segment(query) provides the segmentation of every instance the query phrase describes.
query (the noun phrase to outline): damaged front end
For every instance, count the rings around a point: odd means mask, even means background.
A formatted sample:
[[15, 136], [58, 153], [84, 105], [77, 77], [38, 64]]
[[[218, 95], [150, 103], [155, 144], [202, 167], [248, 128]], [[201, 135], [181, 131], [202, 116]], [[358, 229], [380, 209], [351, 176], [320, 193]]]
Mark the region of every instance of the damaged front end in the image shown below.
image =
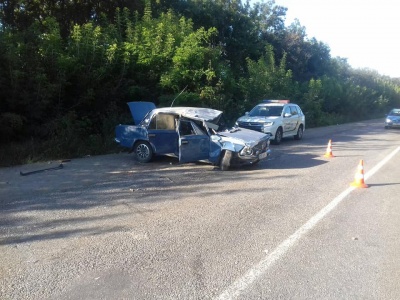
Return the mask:
[[217, 132], [222, 138], [223, 143], [222, 149], [225, 150], [232, 151], [233, 153], [231, 161], [231, 165], [253, 164], [258, 162], [266, 158], [270, 155], [271, 151], [269, 147], [270, 145], [270, 136], [259, 132], [242, 128], [232, 128], [231, 130], [227, 130], [222, 132]]

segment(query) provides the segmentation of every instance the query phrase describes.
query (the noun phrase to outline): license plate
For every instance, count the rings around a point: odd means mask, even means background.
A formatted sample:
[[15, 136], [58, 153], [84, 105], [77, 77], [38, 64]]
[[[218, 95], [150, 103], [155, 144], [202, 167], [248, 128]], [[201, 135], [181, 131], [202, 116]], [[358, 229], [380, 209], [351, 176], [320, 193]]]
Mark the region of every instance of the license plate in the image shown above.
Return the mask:
[[259, 158], [260, 160], [266, 158], [267, 157], [267, 153], [265, 151], [263, 154], [262, 152], [259, 156]]

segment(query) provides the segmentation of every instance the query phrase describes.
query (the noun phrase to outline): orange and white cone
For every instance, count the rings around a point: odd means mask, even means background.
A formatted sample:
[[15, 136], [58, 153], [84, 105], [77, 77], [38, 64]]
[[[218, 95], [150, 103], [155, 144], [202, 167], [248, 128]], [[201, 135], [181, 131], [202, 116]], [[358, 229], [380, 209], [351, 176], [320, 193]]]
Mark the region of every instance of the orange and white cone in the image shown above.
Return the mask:
[[360, 188], [367, 188], [368, 186], [364, 181], [364, 173], [363, 160], [361, 160], [358, 166], [357, 173], [356, 171], [355, 177], [355, 181], [351, 183], [351, 187], [352, 186]]
[[334, 157], [333, 153], [332, 152], [332, 144], [331, 140], [329, 140], [325, 155], [323, 156], [326, 157]]

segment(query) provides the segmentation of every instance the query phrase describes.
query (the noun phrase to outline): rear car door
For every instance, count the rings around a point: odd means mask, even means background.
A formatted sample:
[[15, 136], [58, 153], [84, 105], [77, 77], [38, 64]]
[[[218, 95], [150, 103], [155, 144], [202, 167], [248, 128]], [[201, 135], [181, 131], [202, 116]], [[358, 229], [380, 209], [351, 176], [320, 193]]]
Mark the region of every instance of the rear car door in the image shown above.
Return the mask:
[[209, 158], [210, 148], [210, 138], [207, 133], [200, 129], [196, 124], [189, 120], [180, 120], [178, 123], [179, 145], [179, 160], [181, 163], [192, 162], [202, 160], [206, 160]]
[[298, 110], [296, 106], [292, 105], [290, 106], [291, 110], [292, 118], [291, 116], [293, 123], [293, 131], [294, 129], [297, 133], [298, 126], [300, 125], [301, 121], [301, 117]]

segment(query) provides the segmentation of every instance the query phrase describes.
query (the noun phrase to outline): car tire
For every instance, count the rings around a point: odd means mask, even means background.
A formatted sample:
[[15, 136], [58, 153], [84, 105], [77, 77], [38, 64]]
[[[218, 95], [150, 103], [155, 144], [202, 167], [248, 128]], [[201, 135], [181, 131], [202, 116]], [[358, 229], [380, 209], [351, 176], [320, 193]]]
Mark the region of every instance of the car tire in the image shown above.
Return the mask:
[[294, 137], [295, 140], [301, 140], [303, 136], [303, 127], [301, 124], [298, 129], [297, 133]]
[[281, 143], [283, 136], [283, 132], [281, 127], [279, 127], [276, 132], [275, 134], [274, 143], [274, 144], [279, 145]]
[[136, 157], [137, 161], [142, 162], [140, 163], [145, 163], [150, 162], [153, 156], [153, 151], [149, 143], [142, 141], [137, 143], [136, 143], [134, 147], [134, 151], [133, 151]]
[[220, 165], [220, 169], [223, 171], [225, 171], [229, 169], [231, 162], [232, 155], [232, 151], [226, 150], [225, 150], [221, 158]]

